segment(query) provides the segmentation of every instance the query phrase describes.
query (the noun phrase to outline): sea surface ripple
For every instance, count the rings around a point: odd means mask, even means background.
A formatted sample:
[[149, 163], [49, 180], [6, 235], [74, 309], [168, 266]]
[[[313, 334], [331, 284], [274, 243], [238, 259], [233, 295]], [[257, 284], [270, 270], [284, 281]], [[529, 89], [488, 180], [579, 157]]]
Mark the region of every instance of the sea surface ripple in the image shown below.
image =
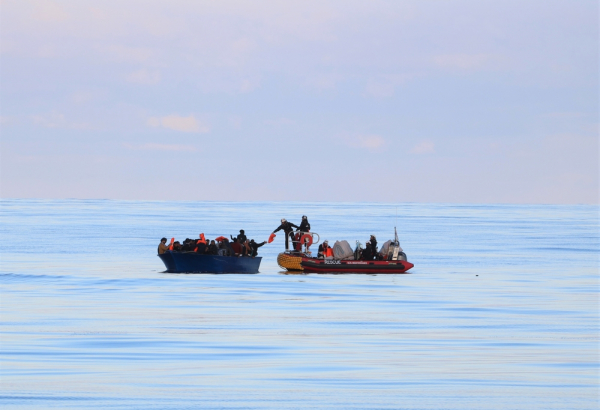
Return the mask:
[[[5, 409], [192, 409], [598, 409], [599, 351], [599, 208], [595, 206], [505, 205], [241, 202], [170, 202], [91, 200], [1, 200], [0, 205], [1, 264], [0, 405]], [[283, 217], [297, 224], [304, 213], [322, 239], [364, 242], [374, 233], [381, 244], [392, 236], [397, 225], [402, 247], [415, 267], [406, 275], [321, 275], [287, 274], [276, 265], [276, 255], [283, 248], [281, 232], [274, 243], [259, 248], [263, 261], [258, 275], [167, 274], [156, 253], [159, 238], [230, 235], [244, 228], [251, 239], [265, 240]]]

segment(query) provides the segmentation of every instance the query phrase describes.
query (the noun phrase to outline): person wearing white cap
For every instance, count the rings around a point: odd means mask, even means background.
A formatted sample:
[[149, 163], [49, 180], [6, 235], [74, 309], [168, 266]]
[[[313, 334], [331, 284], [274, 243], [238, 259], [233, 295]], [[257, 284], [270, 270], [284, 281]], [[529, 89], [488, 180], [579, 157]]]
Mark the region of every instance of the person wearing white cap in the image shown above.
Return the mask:
[[333, 250], [328, 244], [328, 240], [326, 240], [320, 245], [319, 245], [317, 257], [320, 258], [332, 257], [333, 255]]
[[273, 231], [273, 234], [278, 231], [283, 229], [283, 230], [285, 234], [285, 245], [287, 251], [289, 248], [289, 238], [291, 237], [293, 241], [293, 228], [298, 229], [299, 229], [299, 227], [283, 218], [282, 220], [281, 218], [281, 224], [278, 228]]

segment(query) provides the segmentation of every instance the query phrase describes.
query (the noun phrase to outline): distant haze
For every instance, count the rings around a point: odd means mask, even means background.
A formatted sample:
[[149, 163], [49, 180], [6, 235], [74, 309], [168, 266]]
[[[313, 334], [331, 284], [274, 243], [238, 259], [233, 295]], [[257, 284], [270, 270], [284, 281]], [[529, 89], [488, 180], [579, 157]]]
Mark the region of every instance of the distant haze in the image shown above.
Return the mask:
[[597, 1], [373, 1], [15, 1], [1, 3], [1, 195], [5, 198], [96, 198], [194, 200], [270, 200], [505, 203], [599, 203], [599, 38]]

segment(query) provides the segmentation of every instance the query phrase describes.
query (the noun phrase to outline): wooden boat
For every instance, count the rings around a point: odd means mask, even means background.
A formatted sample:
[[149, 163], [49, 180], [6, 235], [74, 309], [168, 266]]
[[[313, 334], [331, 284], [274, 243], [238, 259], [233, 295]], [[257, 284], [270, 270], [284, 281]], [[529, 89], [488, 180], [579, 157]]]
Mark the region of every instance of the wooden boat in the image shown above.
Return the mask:
[[167, 251], [163, 254], [159, 254], [158, 257], [162, 260], [166, 267], [166, 272], [173, 273], [235, 273], [254, 274], [259, 272], [259, 268], [262, 258], [258, 257], [247, 257], [225, 256], [200, 254], [193, 252], [185, 252]]

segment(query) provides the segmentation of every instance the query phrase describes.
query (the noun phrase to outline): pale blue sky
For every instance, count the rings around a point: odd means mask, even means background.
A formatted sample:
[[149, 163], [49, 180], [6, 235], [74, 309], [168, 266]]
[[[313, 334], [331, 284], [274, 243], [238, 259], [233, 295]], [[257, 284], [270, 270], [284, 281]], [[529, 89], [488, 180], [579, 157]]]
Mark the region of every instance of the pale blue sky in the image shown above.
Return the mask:
[[1, 7], [1, 193], [3, 197], [237, 200], [270, 200], [511, 203], [598, 203], [599, 40], [598, 1], [319, 1], [287, 2], [207, 1], [3, 1]]

